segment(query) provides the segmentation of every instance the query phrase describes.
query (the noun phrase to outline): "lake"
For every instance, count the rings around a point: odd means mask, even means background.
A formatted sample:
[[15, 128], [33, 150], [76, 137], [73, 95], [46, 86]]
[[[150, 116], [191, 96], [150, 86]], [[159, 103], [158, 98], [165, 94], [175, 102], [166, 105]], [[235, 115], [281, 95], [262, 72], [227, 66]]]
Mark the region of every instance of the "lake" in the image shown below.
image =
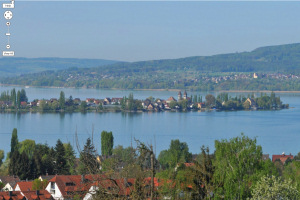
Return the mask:
[[[147, 144], [153, 144], [157, 153], [168, 148], [172, 139], [177, 139], [188, 144], [190, 151], [194, 153], [199, 153], [202, 145], [209, 146], [212, 152], [214, 149], [214, 140], [227, 139], [238, 136], [242, 133], [252, 138], [257, 137], [258, 144], [262, 145], [263, 152], [269, 154], [281, 154], [282, 152], [296, 154], [300, 151], [300, 93], [280, 93], [276, 96], [280, 96], [283, 103], [289, 103], [291, 108], [289, 109], [277, 111], [265, 111], [193, 112], [125, 113], [66, 113], [62, 114], [58, 113], [4, 113], [0, 114], [0, 149], [4, 149], [7, 153], [10, 149], [10, 142], [12, 129], [17, 127], [18, 131], [19, 142], [25, 139], [32, 139], [39, 143], [46, 143], [53, 146], [59, 138], [64, 142], [70, 142], [76, 149], [75, 135], [76, 131], [78, 136], [80, 145], [83, 146], [87, 138], [93, 136], [94, 142], [96, 147], [100, 152], [100, 134], [102, 130], [112, 131], [114, 136], [114, 145], [119, 145], [128, 146], [135, 143], [134, 138], [138, 139]], [[89, 98], [122, 97], [132, 92], [135, 98], [141, 99], [145, 99], [150, 96], [166, 99], [173, 95], [177, 99], [177, 91], [141, 91], [119, 90], [78, 89], [42, 88], [37, 88], [31, 87], [25, 89], [29, 100], [46, 98], [44, 99], [58, 98], [61, 90], [65, 91], [66, 97], [71, 95], [82, 99]], [[188, 92], [188, 97], [192, 94], [202, 95], [203, 99], [208, 92]], [[0, 92], [12, 89], [12, 87], [8, 87], [0, 86]], [[231, 96], [243, 94], [248, 95], [247, 93], [230, 93]], [[16, 89], [21, 89], [21, 87], [16, 87]], [[261, 95], [257, 93], [254, 95]]]

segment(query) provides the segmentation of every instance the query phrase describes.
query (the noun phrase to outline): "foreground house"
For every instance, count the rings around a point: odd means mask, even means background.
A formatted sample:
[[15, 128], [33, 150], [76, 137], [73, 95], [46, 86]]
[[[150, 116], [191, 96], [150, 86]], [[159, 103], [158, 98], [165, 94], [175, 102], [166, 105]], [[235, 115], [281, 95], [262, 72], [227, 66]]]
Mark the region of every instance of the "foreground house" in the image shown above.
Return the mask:
[[22, 191], [20, 192], [28, 191], [32, 191], [32, 188], [33, 182], [29, 181], [31, 182], [19, 182], [15, 185], [14, 190], [15, 191]]
[[25, 196], [20, 193], [22, 192], [18, 191], [9, 191], [7, 192], [0, 192], [0, 199], [3, 200], [26, 200]]
[[27, 200], [54, 200], [54, 199], [48, 191], [44, 190], [39, 190], [35, 191], [29, 191], [21, 192], [21, 193], [26, 199]]
[[100, 187], [106, 193], [109, 193], [113, 195], [120, 196], [125, 197], [123, 198], [128, 198], [133, 190], [134, 181], [136, 180], [132, 179], [119, 179], [112, 181], [114, 180], [109, 179], [106, 179], [98, 181], [94, 183], [93, 183], [89, 190], [84, 197], [83, 200], [92, 200], [94, 199], [97, 192], [98, 191], [100, 191]]
[[52, 196], [55, 200], [73, 199], [75, 197], [79, 197], [82, 199], [86, 194], [90, 188], [93, 183], [99, 178], [99, 176], [85, 175], [86, 176], [80, 175], [56, 175], [54, 178], [50, 179], [46, 189]]
[[42, 191], [24, 191], [26, 192], [16, 191], [0, 192], [0, 199], [3, 200], [54, 200], [54, 199], [50, 194], [50, 193], [45, 190], [40, 190]]
[[13, 191], [14, 188], [17, 183], [18, 182], [22, 181], [18, 178], [20, 177], [14, 176], [0, 176], [0, 183], [1, 181], [4, 185], [4, 188], [3, 186], [2, 191]]

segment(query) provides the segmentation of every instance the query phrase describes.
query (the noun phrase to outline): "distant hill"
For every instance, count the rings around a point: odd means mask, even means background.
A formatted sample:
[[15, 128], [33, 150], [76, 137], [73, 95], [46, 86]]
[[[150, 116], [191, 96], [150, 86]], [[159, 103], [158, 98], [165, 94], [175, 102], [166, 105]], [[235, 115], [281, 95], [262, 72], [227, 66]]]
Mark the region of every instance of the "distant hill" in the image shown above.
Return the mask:
[[106, 66], [98, 68], [107, 72], [116, 73], [120, 72], [131, 73], [158, 71], [169, 71], [192, 70], [203, 72], [296, 72], [294, 71], [300, 72], [300, 43], [295, 44], [272, 46], [258, 48], [250, 52], [234, 53], [209, 56], [199, 56], [176, 59], [171, 59], [126, 63], [119, 63], [112, 65], [109, 67]]
[[[73, 87], [111, 88], [130, 89], [177, 89], [212, 90], [227, 90], [231, 89], [244, 90], [254, 90], [258, 89], [263, 90], [300, 90], [300, 43], [265, 47], [258, 48], [250, 52], [235, 53], [210, 56], [199, 56], [176, 59], [157, 60], [136, 62], [101, 63], [94, 60], [87, 60], [85, 63], [83, 59], [60, 59], [52, 59], [40, 60], [34, 65], [30, 62], [24, 64], [22, 60], [17, 62], [20, 69], [24, 69], [24, 66], [48, 66], [50, 70], [33, 74], [27, 74], [15, 77], [1, 78], [0, 83], [5, 84], [10, 84], [40, 86]], [[260, 74], [260, 79], [253, 79], [253, 72]], [[65, 67], [63, 70], [58, 70], [60, 66]], [[93, 64], [99, 67], [88, 67]]]
[[16, 76], [22, 74], [33, 73], [40, 72], [48, 70], [60, 70], [74, 67], [81, 68], [86, 67], [84, 68], [97, 67], [103, 65], [107, 65], [117, 63], [118, 61], [107, 60], [99, 59], [86, 59], [64, 58], [29, 58], [14, 57], [10, 58], [0, 58], [0, 77], [9, 76]]

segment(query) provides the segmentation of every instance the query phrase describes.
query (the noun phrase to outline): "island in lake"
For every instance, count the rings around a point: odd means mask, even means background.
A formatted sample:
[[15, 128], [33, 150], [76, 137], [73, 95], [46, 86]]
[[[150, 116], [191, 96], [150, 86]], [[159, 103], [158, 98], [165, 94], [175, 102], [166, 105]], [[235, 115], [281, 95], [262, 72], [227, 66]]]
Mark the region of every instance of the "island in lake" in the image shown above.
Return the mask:
[[210, 110], [212, 109], [221, 111], [226, 110], [277, 110], [289, 108], [289, 104], [283, 104], [279, 97], [276, 97], [274, 91], [269, 95], [263, 93], [257, 98], [254, 94], [246, 96], [242, 95], [233, 97], [226, 93], [222, 93], [216, 96], [210, 94], [206, 95], [204, 99], [199, 95], [189, 96], [185, 90], [183, 94], [180, 90], [176, 98], [172, 96], [165, 100], [166, 99], [155, 98], [151, 96], [144, 100], [135, 99], [131, 92], [128, 97], [107, 97], [103, 99], [91, 98], [87, 98], [84, 100], [72, 97], [66, 98], [63, 91], [60, 92], [59, 98], [43, 99], [36, 99], [32, 101], [29, 101], [25, 90], [17, 91], [13, 89], [10, 91], [2, 92], [0, 96], [0, 111], [5, 112], [25, 111], [30, 112], [85, 112], [89, 111], [100, 112], [143, 112], [152, 111], [156, 112], [165, 111], [185, 111], [206, 110]]

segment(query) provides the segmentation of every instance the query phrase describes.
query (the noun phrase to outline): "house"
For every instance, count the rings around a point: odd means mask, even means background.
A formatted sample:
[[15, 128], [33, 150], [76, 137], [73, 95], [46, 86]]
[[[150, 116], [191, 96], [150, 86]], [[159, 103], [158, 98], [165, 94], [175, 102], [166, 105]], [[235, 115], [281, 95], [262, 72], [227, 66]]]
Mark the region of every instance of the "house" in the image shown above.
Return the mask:
[[48, 181], [56, 176], [57, 175], [49, 175], [48, 174], [44, 175], [39, 176], [39, 178], [38, 179], [42, 181], [47, 180]]
[[199, 109], [203, 109], [205, 107], [205, 103], [201, 102], [200, 103], [196, 103], [197, 108]]
[[33, 106], [37, 106], [37, 102], [36, 101], [32, 101], [31, 103], [30, 101], [30, 106], [33, 107]]
[[121, 104], [121, 102], [123, 98], [112, 98], [111, 100], [111, 104]]
[[99, 99], [95, 99], [94, 102], [94, 104], [99, 105], [101, 101]]
[[173, 101], [175, 101], [177, 100], [173, 97], [169, 97], [166, 101], [166, 103], [169, 103]]
[[73, 100], [74, 104], [79, 105], [81, 104], [81, 102], [80, 98], [76, 98]]
[[86, 103], [90, 103], [95, 101], [95, 99], [93, 98], [86, 98]]
[[26, 107], [27, 106], [27, 102], [23, 101], [20, 103], [22, 107]]
[[257, 73], [254, 73], [253, 76], [254, 79], [257, 79], [258, 77]]
[[40, 103], [43, 101], [47, 104], [51, 101], [49, 100], [38, 100], [37, 104], [35, 105], [40, 106]]
[[252, 98], [247, 98], [245, 102], [244, 101], [244, 105], [246, 103], [248, 103], [251, 109], [256, 109], [257, 107], [257, 105], [254, 99]]
[[278, 160], [282, 162], [282, 164], [286, 164], [285, 163], [288, 158], [292, 160], [293, 158], [294, 160], [294, 156], [290, 154], [291, 155], [285, 155], [284, 151], [281, 155], [272, 155], [272, 162], [274, 162]]
[[154, 110], [155, 107], [154, 106], [151, 102], [147, 107], [147, 110]]
[[50, 101], [51, 103], [56, 102], [57, 102], [59, 101], [55, 98], [51, 98]]
[[105, 192], [109, 192], [109, 193], [124, 197], [127, 199], [133, 190], [135, 179], [118, 179], [114, 180], [108, 179], [105, 179], [101, 180], [94, 182], [87, 193], [83, 199], [84, 200], [93, 200], [93, 195], [97, 193], [95, 192], [101, 188], [105, 190]]
[[22, 191], [20, 192], [27, 191], [32, 191], [32, 187], [33, 183], [32, 181], [26, 181], [22, 182], [19, 182], [15, 185], [14, 190], [15, 191]]
[[[111, 194], [115, 194], [119, 196], [123, 196], [124, 198], [128, 199], [131, 193], [134, 189], [134, 184], [136, 180], [132, 178], [128, 179], [124, 178], [122, 179], [117, 179], [113, 181], [111, 179], [107, 179], [95, 182], [91, 187], [88, 192], [83, 199], [84, 200], [91, 200], [93, 199], [93, 195], [97, 193], [95, 192], [100, 188], [104, 189], [106, 192], [110, 192]], [[150, 197], [150, 193], [151, 177], [146, 177], [143, 181], [144, 188], [148, 188], [147, 192], [146, 190], [148, 196]], [[159, 182], [158, 178], [154, 178], [154, 189], [157, 190], [157, 188], [163, 185], [163, 182]]]
[[107, 97], [106, 99], [105, 97], [103, 104], [106, 105], [110, 105], [111, 103], [111, 99]]
[[0, 192], [0, 199], [3, 200], [26, 200], [26, 197], [22, 195], [20, 191], [10, 191], [6, 192]]
[[52, 196], [55, 200], [71, 199], [75, 196], [79, 196], [82, 198], [84, 197], [93, 183], [101, 177], [98, 175], [56, 175], [54, 178], [50, 179], [46, 189]]
[[12, 105], [12, 102], [10, 101], [0, 101], [0, 107], [7, 107]]
[[14, 176], [0, 176], [0, 182], [1, 182], [5, 185], [2, 189], [2, 191], [13, 191], [13, 189], [17, 183], [18, 182], [22, 181], [18, 178], [20, 177]]
[[149, 104], [151, 104], [151, 100], [149, 99], [147, 99], [143, 101], [142, 104], [143, 108], [146, 109], [148, 108]]
[[164, 103], [163, 105], [164, 109], [169, 110], [170, 110], [169, 104], [168, 103]]
[[44, 190], [39, 190], [35, 191], [25, 191], [20, 193], [27, 199], [25, 200], [54, 200], [54, 199], [48, 191]]

